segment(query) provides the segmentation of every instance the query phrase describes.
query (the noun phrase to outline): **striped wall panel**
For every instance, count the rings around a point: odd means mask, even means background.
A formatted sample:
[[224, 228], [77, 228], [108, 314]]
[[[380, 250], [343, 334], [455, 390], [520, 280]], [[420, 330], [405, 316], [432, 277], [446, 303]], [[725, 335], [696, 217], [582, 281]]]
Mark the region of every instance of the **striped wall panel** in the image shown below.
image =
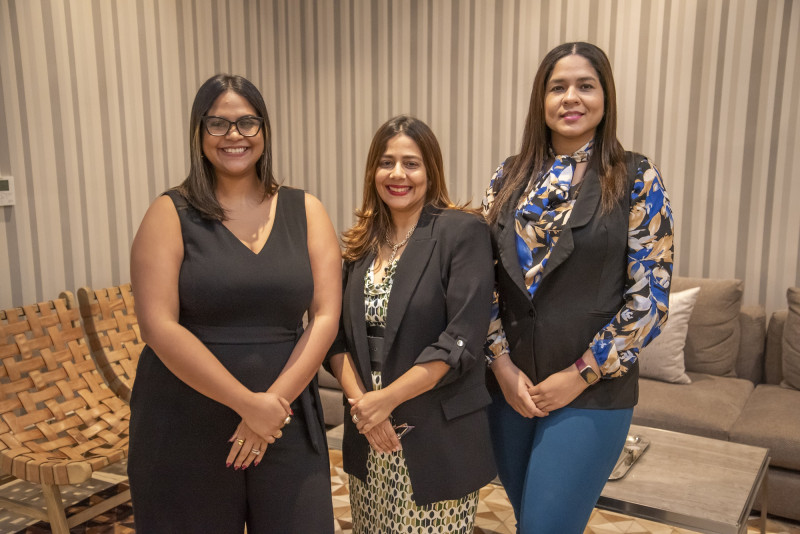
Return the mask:
[[0, 174], [15, 176], [17, 204], [0, 208], [0, 307], [24, 304], [84, 285], [107, 286], [129, 280], [129, 246], [147, 205], [164, 189], [181, 181], [187, 171], [187, 117], [197, 86], [217, 71], [243, 73], [263, 91], [273, 121], [276, 170], [284, 183], [306, 188], [321, 198], [338, 229], [346, 229], [360, 200], [363, 166], [372, 133], [386, 118], [403, 111], [428, 121], [442, 144], [452, 197], [477, 203], [494, 167], [517, 148], [536, 66], [548, 49], [567, 40], [591, 40], [607, 51], [615, 69], [620, 107], [620, 138], [626, 147], [650, 155], [661, 167], [674, 207], [677, 226], [677, 274], [745, 279], [746, 303], [763, 303], [769, 311], [785, 307], [785, 288], [800, 284], [800, 180], [794, 179], [800, 102], [800, 5], [790, 0], [0, 0]]

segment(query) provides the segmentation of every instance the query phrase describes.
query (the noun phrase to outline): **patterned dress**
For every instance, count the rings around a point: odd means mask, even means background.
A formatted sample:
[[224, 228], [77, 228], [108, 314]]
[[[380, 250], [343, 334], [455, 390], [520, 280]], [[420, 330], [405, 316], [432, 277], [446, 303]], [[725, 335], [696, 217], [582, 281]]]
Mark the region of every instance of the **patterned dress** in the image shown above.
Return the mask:
[[[478, 491], [473, 492], [460, 499], [435, 502], [424, 506], [417, 506], [412, 498], [413, 492], [403, 450], [386, 455], [370, 450], [368, 461], [368, 473], [366, 482], [353, 475], [349, 475], [351, 508], [354, 534], [375, 534], [410, 533], [471, 534], [478, 502]], [[397, 266], [396, 259], [387, 268], [384, 279], [377, 285], [374, 280], [374, 267], [367, 269], [364, 282], [365, 306], [365, 319], [368, 326], [384, 326], [389, 298]], [[372, 372], [373, 389], [378, 390], [382, 388], [380, 372]]]

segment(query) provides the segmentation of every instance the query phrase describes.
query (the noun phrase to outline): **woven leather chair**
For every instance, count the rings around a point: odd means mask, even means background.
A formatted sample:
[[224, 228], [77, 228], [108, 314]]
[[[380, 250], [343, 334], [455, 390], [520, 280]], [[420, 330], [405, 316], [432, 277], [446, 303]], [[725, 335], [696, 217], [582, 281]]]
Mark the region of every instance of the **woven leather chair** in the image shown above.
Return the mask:
[[105, 383], [90, 354], [73, 295], [65, 291], [58, 300], [0, 311], [0, 471], [26, 481], [41, 485], [48, 511], [0, 497], [0, 506], [50, 523], [53, 533], [67, 534], [70, 527], [80, 524], [130, 499], [130, 490], [125, 491], [66, 518], [59, 486], [85, 482], [98, 470], [126, 458], [130, 409]]
[[89, 287], [83, 287], [78, 290], [78, 299], [85, 330], [93, 356], [111, 389], [121, 398], [129, 402], [139, 356], [144, 347], [134, 308], [134, 299], [130, 284], [92, 291]]

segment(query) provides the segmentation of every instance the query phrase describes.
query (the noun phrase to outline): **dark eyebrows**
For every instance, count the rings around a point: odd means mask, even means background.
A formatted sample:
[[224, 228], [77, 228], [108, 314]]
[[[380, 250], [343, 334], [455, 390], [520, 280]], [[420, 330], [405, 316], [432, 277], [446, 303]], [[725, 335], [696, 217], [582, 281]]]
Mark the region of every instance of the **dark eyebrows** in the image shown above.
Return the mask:
[[409, 154], [400, 155], [399, 158], [395, 157], [394, 155], [390, 155], [384, 152], [380, 159], [399, 159], [404, 161], [411, 160], [422, 161], [422, 158], [423, 157]]
[[[598, 78], [594, 76], [585, 76], [587, 77], [582, 77], [577, 80], [580, 84], [588, 81], [600, 83], [599, 82]], [[562, 84], [566, 83], [567, 79], [552, 79], [548, 81], [547, 85]]]

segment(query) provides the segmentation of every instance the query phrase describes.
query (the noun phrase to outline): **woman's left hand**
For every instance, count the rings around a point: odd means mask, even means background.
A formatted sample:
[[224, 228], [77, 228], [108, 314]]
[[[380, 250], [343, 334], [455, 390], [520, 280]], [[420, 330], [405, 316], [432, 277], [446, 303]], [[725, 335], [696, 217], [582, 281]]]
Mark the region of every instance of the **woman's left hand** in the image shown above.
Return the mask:
[[275, 441], [273, 437], [272, 442], [268, 442], [249, 428], [249, 427], [243, 420], [238, 426], [234, 434], [229, 441], [233, 443], [226, 461], [226, 466], [236, 469], [245, 469], [252, 463], [257, 466], [270, 443]]
[[567, 368], [551, 375], [541, 382], [535, 385], [528, 390], [533, 401], [538, 408], [547, 412], [551, 412], [567, 405], [586, 389], [587, 385], [573, 365]]
[[385, 390], [367, 392], [359, 400], [348, 399], [351, 406], [350, 413], [357, 428], [361, 434], [365, 434], [369, 432], [377, 425], [383, 421], [387, 420], [396, 406]]
[[[263, 438], [256, 433], [242, 420], [233, 435], [229, 441], [232, 443], [230, 452], [226, 460], [226, 466], [236, 469], [245, 469], [252, 463], [254, 467], [258, 465], [266, 452], [267, 447], [282, 437], [283, 433], [281, 429], [267, 439]], [[281, 426], [285, 426], [285, 421]]]

